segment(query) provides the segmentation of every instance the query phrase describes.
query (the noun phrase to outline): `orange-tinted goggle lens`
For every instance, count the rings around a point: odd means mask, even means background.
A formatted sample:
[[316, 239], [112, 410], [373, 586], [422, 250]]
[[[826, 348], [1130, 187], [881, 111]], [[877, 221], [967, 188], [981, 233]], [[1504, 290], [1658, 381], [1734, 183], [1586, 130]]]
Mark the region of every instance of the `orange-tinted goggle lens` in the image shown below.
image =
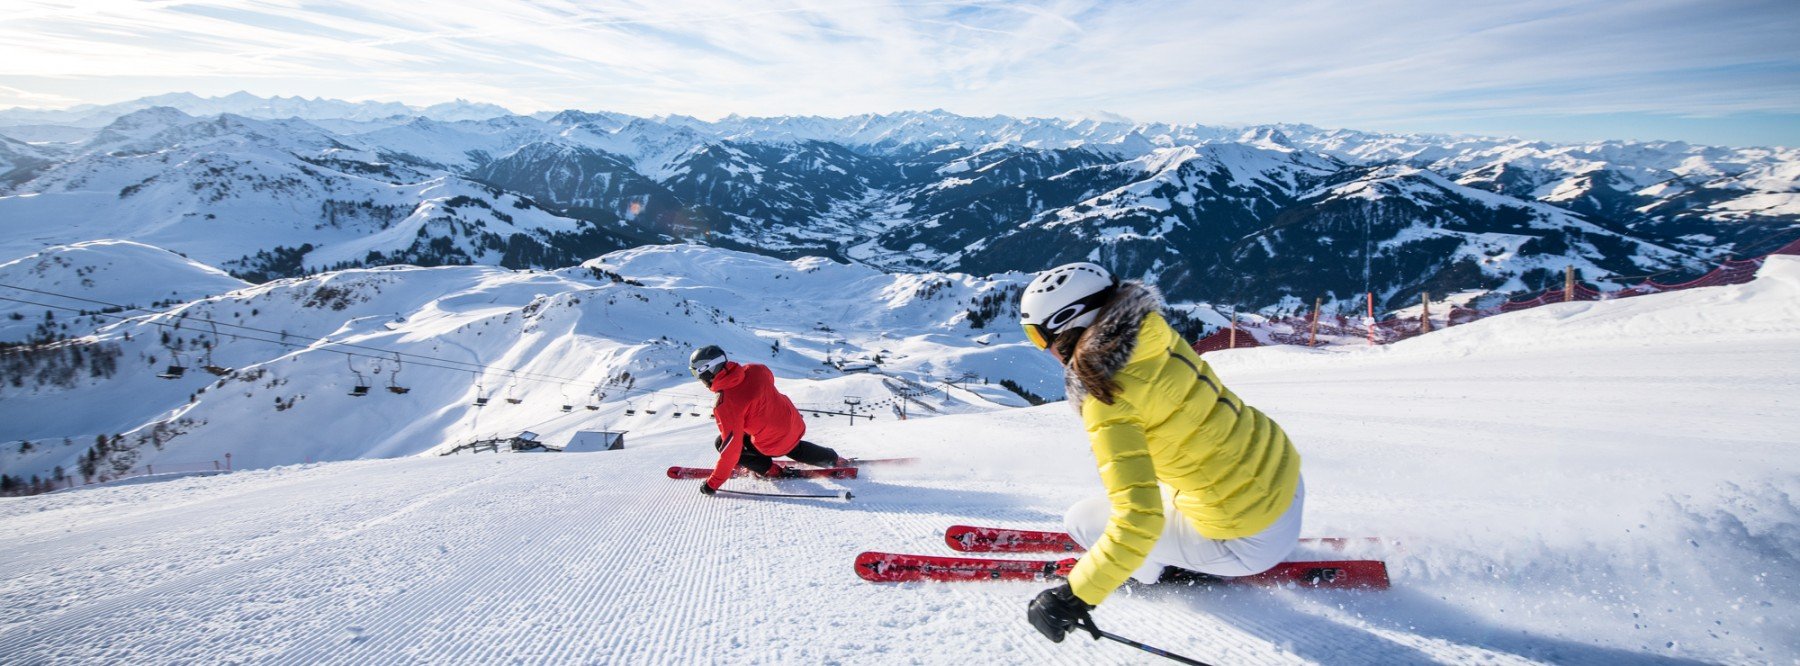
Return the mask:
[[1035, 324], [1024, 324], [1023, 327], [1027, 339], [1031, 342], [1039, 349], [1046, 349], [1049, 344], [1049, 340], [1042, 327]]

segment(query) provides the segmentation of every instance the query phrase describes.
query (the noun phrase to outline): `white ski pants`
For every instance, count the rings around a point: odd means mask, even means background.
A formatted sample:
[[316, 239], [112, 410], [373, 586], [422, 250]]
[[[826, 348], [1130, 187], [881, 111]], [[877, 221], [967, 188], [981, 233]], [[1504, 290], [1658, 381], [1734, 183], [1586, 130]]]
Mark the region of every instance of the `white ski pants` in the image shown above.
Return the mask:
[[[1155, 582], [1166, 565], [1213, 575], [1235, 577], [1261, 573], [1282, 561], [1296, 548], [1301, 529], [1304, 500], [1304, 479], [1297, 484], [1294, 500], [1289, 509], [1270, 526], [1257, 534], [1237, 539], [1217, 540], [1202, 536], [1176, 508], [1168, 489], [1164, 486], [1164, 514], [1166, 518], [1163, 532], [1141, 567], [1133, 574], [1133, 578], [1146, 583]], [[1101, 496], [1077, 502], [1065, 514], [1066, 531], [1085, 548], [1090, 548], [1105, 531], [1112, 509], [1107, 497]]]

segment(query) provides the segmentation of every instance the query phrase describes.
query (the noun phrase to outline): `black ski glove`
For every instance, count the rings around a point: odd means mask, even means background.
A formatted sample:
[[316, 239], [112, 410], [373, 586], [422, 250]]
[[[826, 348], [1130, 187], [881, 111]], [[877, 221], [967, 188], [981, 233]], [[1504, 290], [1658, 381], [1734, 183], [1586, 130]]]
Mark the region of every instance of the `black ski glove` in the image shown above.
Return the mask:
[[705, 495], [713, 496], [717, 489], [710, 486], [709, 482], [703, 481], [700, 492]]
[[724, 439], [720, 436], [715, 436], [715, 441], [714, 443], [715, 451], [722, 452], [725, 444]]
[[1093, 607], [1075, 595], [1070, 585], [1065, 583], [1056, 587], [1045, 590], [1029, 603], [1027, 616], [1031, 624], [1053, 642], [1061, 643], [1068, 631], [1078, 628], [1089, 631], [1097, 641], [1101, 637], [1100, 630], [1094, 624], [1089, 613]]

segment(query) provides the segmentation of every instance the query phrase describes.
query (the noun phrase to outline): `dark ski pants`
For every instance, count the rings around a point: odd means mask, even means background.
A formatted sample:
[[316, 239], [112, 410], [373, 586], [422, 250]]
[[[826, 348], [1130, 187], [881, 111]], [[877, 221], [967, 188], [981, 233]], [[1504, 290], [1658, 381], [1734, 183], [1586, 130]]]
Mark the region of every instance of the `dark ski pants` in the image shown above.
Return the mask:
[[[817, 467], [835, 467], [839, 457], [835, 450], [821, 446], [802, 440], [785, 456], [798, 462]], [[755, 448], [749, 438], [745, 436], [744, 446], [740, 454], [738, 465], [755, 474], [767, 476], [774, 466], [774, 459]]]

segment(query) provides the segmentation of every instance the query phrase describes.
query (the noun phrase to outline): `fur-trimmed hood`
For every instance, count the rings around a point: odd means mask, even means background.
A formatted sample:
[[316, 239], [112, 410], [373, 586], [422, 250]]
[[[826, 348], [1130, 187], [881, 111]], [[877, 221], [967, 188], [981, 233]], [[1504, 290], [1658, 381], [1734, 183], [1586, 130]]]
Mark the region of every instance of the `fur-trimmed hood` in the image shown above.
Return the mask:
[[1140, 329], [1145, 316], [1162, 309], [1164, 302], [1159, 289], [1132, 279], [1119, 284], [1117, 295], [1078, 341], [1071, 361], [1065, 368], [1065, 391], [1070, 404], [1078, 414], [1088, 393], [1078, 378], [1083, 368], [1076, 368], [1075, 359], [1102, 376], [1112, 377], [1128, 363], [1134, 353]]

